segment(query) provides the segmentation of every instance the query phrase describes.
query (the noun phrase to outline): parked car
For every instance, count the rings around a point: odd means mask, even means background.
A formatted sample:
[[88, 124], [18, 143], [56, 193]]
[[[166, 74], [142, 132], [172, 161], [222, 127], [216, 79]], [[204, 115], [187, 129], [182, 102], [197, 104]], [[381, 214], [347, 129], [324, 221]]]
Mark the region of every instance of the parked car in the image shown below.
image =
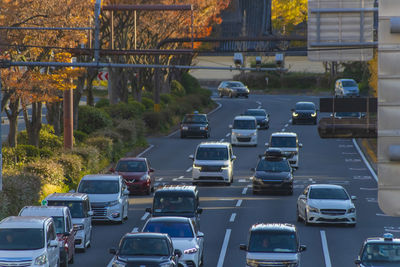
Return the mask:
[[231, 98], [236, 97], [242, 96], [248, 98], [249, 93], [249, 89], [242, 82], [236, 81], [222, 81], [218, 87], [218, 93], [220, 97], [227, 96]]
[[271, 134], [269, 142], [269, 143], [264, 144], [269, 148], [279, 148], [287, 159], [289, 160], [290, 165], [294, 168], [298, 168], [299, 164], [299, 148], [303, 147], [302, 146], [302, 145], [303, 144], [299, 143], [297, 134], [292, 132], [276, 132]]
[[367, 238], [364, 242], [362, 246], [359, 255], [355, 261], [356, 267], [389, 267], [400, 266], [400, 238], [394, 238], [393, 233], [386, 233], [381, 237], [377, 237]]
[[233, 177], [234, 161], [236, 157], [233, 153], [231, 144], [226, 142], [202, 142], [197, 146], [195, 154], [188, 157], [193, 161], [192, 174], [193, 184], [196, 184], [200, 182], [223, 183], [230, 185], [233, 181]]
[[196, 229], [191, 219], [182, 217], [153, 217], [148, 219], [143, 228], [142, 232], [163, 233], [168, 234], [172, 241], [175, 249], [178, 249], [183, 252], [182, 257], [179, 258], [179, 264], [181, 264], [185, 267], [197, 267], [202, 266], [204, 257], [204, 234]]
[[81, 180], [78, 186], [78, 192], [87, 194], [89, 197], [91, 208], [94, 213], [92, 220], [97, 221], [109, 221], [122, 223], [124, 219], [128, 220], [128, 213], [129, 203], [128, 199], [129, 191], [121, 175], [97, 174], [95, 175], [85, 175]]
[[197, 112], [193, 113], [195, 114], [186, 114], [183, 119], [180, 125], [180, 136], [181, 138], [185, 138], [189, 136], [198, 136], [206, 138], [209, 138], [211, 129], [210, 128], [208, 119], [206, 114], [200, 114]]
[[199, 207], [200, 205], [199, 194], [198, 190], [196, 186], [176, 185], [167, 185], [169, 186], [164, 186], [156, 190], [153, 199], [153, 208], [147, 208], [145, 211], [151, 213], [153, 217], [166, 216], [178, 216], [191, 218], [197, 228], [200, 228], [200, 214], [202, 213], [203, 209]]
[[298, 198], [297, 203], [297, 220], [299, 221], [303, 220], [306, 225], [313, 223], [328, 223], [339, 224], [337, 223], [346, 224], [352, 226], [356, 226], [356, 209], [353, 200], [357, 199], [354, 196], [350, 197], [346, 190], [341, 185], [323, 184], [313, 184], [306, 187], [303, 192]]
[[109, 170], [113, 173], [121, 175], [124, 179], [126, 185], [130, 193], [143, 193], [149, 195], [154, 191], [155, 176], [153, 175], [154, 171], [150, 166], [150, 164], [147, 158], [135, 157], [128, 157], [124, 158], [121, 158], [117, 163], [116, 167]]
[[68, 266], [68, 263], [73, 263], [75, 254], [75, 234], [76, 232], [73, 227], [71, 214], [69, 208], [64, 206], [60, 207], [50, 206], [25, 206], [19, 211], [19, 216], [43, 216], [52, 217], [54, 222], [56, 233], [58, 239], [60, 252], [60, 262], [61, 266]]
[[260, 223], [252, 226], [249, 231], [249, 235], [248, 244], [241, 244], [239, 249], [246, 251], [246, 266], [300, 266], [301, 260], [301, 252], [306, 251], [306, 246], [300, 244], [296, 228], [293, 224], [269, 223], [266, 224]]
[[171, 239], [167, 234], [155, 233], [126, 233], [120, 241], [118, 249], [112, 248], [108, 251], [115, 256], [112, 260], [112, 266], [143, 266], [166, 267], [178, 267], [179, 258], [183, 253], [179, 250], [175, 250]]
[[259, 129], [268, 129], [269, 127], [270, 116], [269, 115], [265, 109], [257, 108], [259, 109], [247, 109], [244, 114], [244, 115], [251, 116], [255, 117], [257, 121], [257, 125], [261, 128]]
[[292, 111], [292, 124], [294, 125], [302, 122], [304, 123], [308, 123], [317, 124], [317, 110], [314, 103], [312, 102], [297, 102], [294, 109], [290, 110]]
[[91, 209], [89, 198], [87, 194], [79, 193], [53, 193], [46, 197], [44, 201], [45, 205], [50, 206], [65, 206], [69, 208], [72, 218], [72, 222], [73, 226], [76, 231], [75, 238], [75, 248], [84, 251], [89, 247], [91, 243], [92, 233], [92, 220], [93, 212]]
[[246, 145], [257, 146], [258, 140], [258, 130], [259, 126], [257, 124], [256, 118], [252, 116], [237, 116], [234, 118], [233, 125], [228, 126], [231, 128], [231, 143], [234, 147], [234, 145]]
[[338, 97], [336, 96], [346, 97], [359, 96], [359, 89], [358, 85], [354, 79], [340, 79], [335, 82], [335, 96]]
[[265, 191], [279, 192], [282, 191], [286, 192], [291, 195], [293, 194], [293, 178], [292, 169], [288, 161], [284, 156], [281, 150], [276, 148], [270, 148], [266, 151], [265, 155], [261, 155], [256, 168], [251, 169], [254, 173], [252, 178], [253, 190], [253, 194], [256, 194]]
[[53, 217], [35, 216], [11, 216], [0, 221], [0, 266], [38, 266], [58, 267], [60, 263], [60, 250], [55, 228]]

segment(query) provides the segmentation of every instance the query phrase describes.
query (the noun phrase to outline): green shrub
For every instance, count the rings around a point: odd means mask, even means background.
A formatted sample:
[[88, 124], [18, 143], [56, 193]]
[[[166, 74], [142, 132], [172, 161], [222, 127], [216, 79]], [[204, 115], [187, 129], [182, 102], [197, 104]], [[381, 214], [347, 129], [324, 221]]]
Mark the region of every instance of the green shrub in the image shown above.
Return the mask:
[[61, 185], [64, 181], [64, 174], [63, 170], [62, 165], [59, 164], [51, 160], [43, 160], [42, 159], [29, 163], [25, 166], [24, 171], [31, 174], [36, 175], [40, 178], [43, 184]]
[[60, 136], [55, 135], [55, 132], [53, 126], [48, 124], [44, 124], [41, 128], [39, 135], [39, 148], [47, 148], [53, 150], [53, 151], [59, 149], [63, 147], [63, 137], [58, 137]]
[[199, 81], [194, 77], [188, 73], [184, 73], [182, 76], [181, 83], [184, 88], [185, 88], [186, 94], [192, 94], [198, 91], [201, 87]]
[[99, 150], [95, 147], [91, 146], [84, 146], [80, 147], [75, 147], [71, 150], [71, 154], [77, 155], [81, 157], [82, 159], [82, 165], [84, 169], [90, 173], [96, 173], [100, 171], [101, 170], [100, 161], [100, 154]]
[[46, 158], [50, 158], [54, 156], [55, 152], [56, 151], [52, 150], [49, 148], [43, 147], [45, 148], [41, 148], [39, 149], [40, 157], [40, 158], [44, 159]]
[[99, 151], [100, 155], [106, 157], [104, 158], [110, 159], [111, 157], [113, 142], [111, 138], [98, 136], [96, 137], [91, 137], [87, 139], [85, 143], [90, 146], [96, 147]]
[[153, 110], [154, 106], [154, 101], [151, 99], [146, 97], [142, 97], [142, 103], [145, 107], [146, 110]]
[[95, 105], [96, 108], [101, 108], [108, 107], [110, 104], [109, 100], [105, 98], [100, 98], [102, 99], [99, 99], [97, 103]]
[[126, 153], [130, 150], [122, 141], [118, 141], [113, 144], [112, 157], [112, 162], [117, 162], [120, 158], [124, 157]]
[[116, 127], [117, 132], [122, 136], [122, 141], [125, 142], [135, 142], [137, 134], [136, 131], [136, 125], [135, 121], [131, 120], [121, 120]]
[[79, 130], [74, 130], [74, 138], [77, 142], [81, 143], [79, 142], [84, 142], [88, 136], [89, 135], [84, 132]]
[[117, 104], [108, 106], [109, 107], [104, 108], [104, 109], [112, 118], [123, 119], [132, 119], [139, 116], [143, 113], [145, 109], [144, 105], [136, 101], [132, 101], [128, 103], [121, 102]]
[[145, 98], [154, 99], [154, 95], [153, 92], [149, 91], [145, 90], [147, 91], [142, 92], [142, 98], [145, 97]]
[[13, 148], [9, 147], [3, 147], [2, 150], [3, 164], [6, 166], [11, 166], [20, 163], [25, 163], [36, 159], [40, 157], [40, 149], [36, 148], [35, 146], [27, 145], [17, 145], [17, 146]]
[[173, 97], [169, 94], [162, 94], [161, 93], [160, 98], [161, 103], [163, 103], [167, 105], [172, 103], [173, 101]]
[[182, 85], [182, 84], [175, 80], [172, 80], [171, 83], [171, 93], [176, 96], [181, 97], [185, 95], [186, 93], [185, 89]]
[[115, 128], [107, 127], [109, 128], [106, 128], [98, 130], [91, 134], [91, 136], [95, 137], [99, 136], [103, 137], [107, 137], [111, 139], [113, 142], [117, 142], [123, 138], [121, 134], [117, 132]]
[[62, 165], [64, 177], [65, 177], [65, 184], [70, 188], [76, 188], [79, 183], [80, 179], [80, 175], [82, 168], [82, 161], [81, 159], [78, 155], [63, 153], [57, 157], [57, 164], [58, 162], [61, 166]]
[[143, 114], [143, 119], [147, 127], [150, 131], [151, 132], [155, 132], [159, 130], [160, 130], [161, 126], [162, 117], [161, 113], [152, 111], [148, 111]]
[[89, 106], [79, 106], [78, 111], [79, 115], [78, 116], [78, 130], [82, 131], [88, 134], [89, 134], [99, 129], [104, 128], [108, 126], [111, 126], [112, 122], [110, 117], [106, 112], [101, 109], [99, 109]]

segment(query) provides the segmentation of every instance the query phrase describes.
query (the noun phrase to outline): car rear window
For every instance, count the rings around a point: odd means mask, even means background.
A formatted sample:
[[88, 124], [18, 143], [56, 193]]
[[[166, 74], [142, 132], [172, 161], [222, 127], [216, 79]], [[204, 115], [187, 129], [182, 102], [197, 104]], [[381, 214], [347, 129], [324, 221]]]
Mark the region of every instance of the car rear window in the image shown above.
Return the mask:
[[44, 247], [44, 233], [43, 229], [39, 229], [35, 228], [32, 229], [28, 228], [24, 228], [22, 229], [0, 229], [0, 250], [36, 250]]

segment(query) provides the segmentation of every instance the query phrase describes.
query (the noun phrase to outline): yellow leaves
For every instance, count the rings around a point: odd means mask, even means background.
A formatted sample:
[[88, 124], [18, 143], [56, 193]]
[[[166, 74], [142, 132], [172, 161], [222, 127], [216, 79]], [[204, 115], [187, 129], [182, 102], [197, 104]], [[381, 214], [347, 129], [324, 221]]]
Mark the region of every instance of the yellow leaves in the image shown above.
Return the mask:
[[275, 27], [279, 29], [290, 26], [295, 26], [301, 23], [306, 21], [308, 16], [307, 10], [307, 6], [308, 0], [272, 0], [272, 14], [271, 18]]
[[372, 89], [373, 87], [373, 96], [377, 97], [378, 85], [378, 55], [377, 51], [374, 51], [374, 55], [372, 59], [368, 63], [369, 73], [370, 71], [369, 85]]

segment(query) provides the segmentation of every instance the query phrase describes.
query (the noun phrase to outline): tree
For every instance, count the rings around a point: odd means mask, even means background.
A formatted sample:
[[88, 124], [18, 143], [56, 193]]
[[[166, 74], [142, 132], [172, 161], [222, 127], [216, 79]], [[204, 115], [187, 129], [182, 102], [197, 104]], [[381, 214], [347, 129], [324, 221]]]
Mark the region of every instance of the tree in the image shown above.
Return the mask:
[[377, 97], [378, 91], [378, 54], [376, 50], [374, 50], [374, 55], [372, 59], [368, 62], [368, 67], [370, 75], [369, 80], [369, 85], [371, 89], [372, 87], [372, 96]]
[[283, 34], [285, 34], [291, 30], [297, 25], [303, 22], [306, 22], [308, 17], [307, 6], [308, 0], [272, 0], [272, 14], [271, 18], [274, 28], [281, 32]]

